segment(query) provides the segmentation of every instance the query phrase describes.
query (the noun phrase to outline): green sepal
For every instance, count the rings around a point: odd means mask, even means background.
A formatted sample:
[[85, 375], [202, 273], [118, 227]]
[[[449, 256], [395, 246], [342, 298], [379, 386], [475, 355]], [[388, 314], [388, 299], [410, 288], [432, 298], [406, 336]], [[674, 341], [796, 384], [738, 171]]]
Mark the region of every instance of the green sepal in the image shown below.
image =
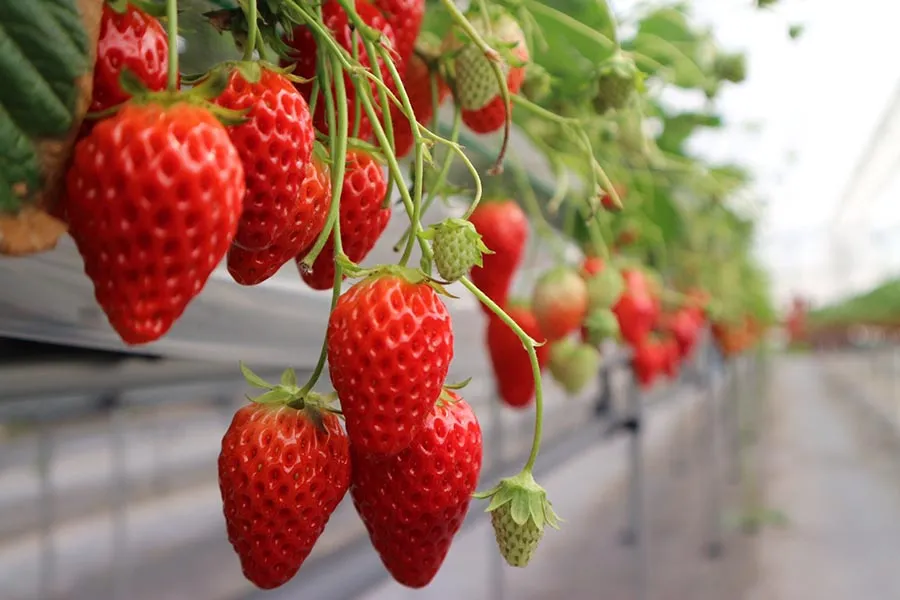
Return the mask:
[[446, 389], [455, 390], [453, 391], [464, 389], [472, 380], [472, 376], [460, 382], [452, 383], [445, 383], [442, 387]]
[[484, 512], [492, 512], [505, 505], [510, 503], [513, 518], [516, 524], [522, 526], [530, 520], [541, 531], [546, 525], [559, 530], [559, 524], [562, 520], [554, 511], [544, 488], [537, 483], [530, 471], [523, 471], [512, 477], [503, 478], [496, 487], [486, 492], [476, 493], [472, 497], [479, 499], [490, 499], [490, 503]]

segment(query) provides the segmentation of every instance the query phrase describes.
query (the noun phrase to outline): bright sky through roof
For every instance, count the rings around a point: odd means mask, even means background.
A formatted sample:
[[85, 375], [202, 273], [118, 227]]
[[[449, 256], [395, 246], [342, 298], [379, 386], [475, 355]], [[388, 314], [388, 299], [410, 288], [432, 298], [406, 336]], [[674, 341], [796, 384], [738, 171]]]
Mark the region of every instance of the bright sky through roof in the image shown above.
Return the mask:
[[[754, 190], [766, 204], [759, 239], [759, 254], [773, 275], [777, 300], [781, 303], [797, 291], [824, 300], [848, 291], [847, 270], [836, 268], [830, 228], [851, 176], [894, 95], [900, 72], [900, 37], [895, 33], [900, 17], [900, 0], [782, 0], [771, 9], [757, 10], [754, 0], [694, 0], [691, 4], [697, 20], [710, 26], [725, 49], [747, 51], [748, 77], [742, 85], [725, 87], [717, 104], [727, 126], [696, 138], [693, 148], [715, 160], [733, 160], [749, 166], [756, 177]], [[895, 177], [872, 203], [869, 223], [855, 223], [847, 233], [854, 245], [853, 288], [871, 284], [883, 277], [890, 264], [897, 271], [900, 246], [884, 247], [884, 234], [871, 247], [869, 230], [900, 222], [900, 204], [885, 199], [900, 183]], [[796, 23], [805, 29], [797, 41], [791, 40], [787, 29]], [[614, 8], [628, 12], [635, 2], [613, 1]], [[696, 100], [688, 106], [700, 107]]]

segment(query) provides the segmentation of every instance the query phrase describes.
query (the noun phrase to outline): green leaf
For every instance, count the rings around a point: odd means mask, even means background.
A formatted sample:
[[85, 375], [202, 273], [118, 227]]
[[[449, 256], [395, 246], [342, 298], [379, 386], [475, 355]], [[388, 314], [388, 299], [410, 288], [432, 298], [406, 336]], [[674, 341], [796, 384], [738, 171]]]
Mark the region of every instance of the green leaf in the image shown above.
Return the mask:
[[40, 167], [36, 143], [39, 139], [59, 139], [66, 136], [74, 124], [78, 93], [75, 80], [89, 69], [88, 41], [75, 0], [29, 0], [14, 2], [0, 2], [0, 85], [0, 212], [14, 212], [38, 192], [41, 186]]

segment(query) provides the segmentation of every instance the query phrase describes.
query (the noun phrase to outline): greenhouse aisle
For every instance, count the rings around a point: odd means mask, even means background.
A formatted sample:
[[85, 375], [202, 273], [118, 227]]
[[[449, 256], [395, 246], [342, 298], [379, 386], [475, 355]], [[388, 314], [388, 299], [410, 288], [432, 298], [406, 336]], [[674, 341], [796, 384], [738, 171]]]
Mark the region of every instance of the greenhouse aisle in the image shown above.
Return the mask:
[[770, 505], [785, 512], [791, 523], [783, 530], [766, 529], [758, 542], [760, 576], [748, 600], [791, 600], [811, 597], [819, 600], [900, 599], [900, 571], [897, 567], [900, 545], [900, 432], [888, 431], [869, 414], [857, 397], [875, 392], [863, 370], [838, 372], [831, 363], [841, 357], [828, 357], [827, 364], [808, 358], [783, 359], [774, 373], [771, 430], [767, 455], [767, 500]]

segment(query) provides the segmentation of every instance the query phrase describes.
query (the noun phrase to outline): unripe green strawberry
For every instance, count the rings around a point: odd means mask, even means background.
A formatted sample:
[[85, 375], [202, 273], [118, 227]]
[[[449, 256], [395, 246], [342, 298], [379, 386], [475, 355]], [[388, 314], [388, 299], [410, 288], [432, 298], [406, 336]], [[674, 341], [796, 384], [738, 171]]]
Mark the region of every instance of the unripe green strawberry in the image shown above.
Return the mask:
[[502, 555], [509, 565], [516, 567], [526, 567], [535, 552], [543, 535], [543, 530], [537, 526], [533, 520], [529, 519], [523, 524], [519, 524], [513, 519], [511, 503], [507, 503], [491, 513], [491, 522], [495, 531], [496, 539]]
[[438, 272], [443, 279], [448, 282], [453, 282], [464, 276], [475, 266], [482, 267], [482, 255], [486, 253], [492, 253], [487, 247], [471, 222], [461, 219], [448, 219], [427, 231], [424, 237], [431, 238], [435, 264]]
[[552, 375], [568, 394], [573, 395], [579, 393], [592, 378], [597, 375], [602, 359], [600, 352], [594, 346], [582, 343], [577, 343], [568, 338], [554, 343], [551, 347], [549, 368]]
[[586, 278], [588, 294], [588, 310], [589, 314], [600, 309], [609, 309], [618, 301], [624, 290], [624, 281], [620, 272], [610, 265], [605, 265], [600, 271]]
[[619, 50], [608, 59], [599, 65], [599, 70], [597, 84], [597, 94], [594, 100], [594, 105], [598, 113], [603, 114], [611, 110], [617, 110], [626, 106], [633, 93], [637, 88], [640, 82], [640, 74], [632, 58]]
[[606, 339], [618, 340], [620, 334], [620, 330], [618, 320], [614, 313], [609, 309], [603, 309], [602, 308], [591, 312], [585, 322], [582, 334], [582, 340], [594, 346], [598, 346]]
[[545, 491], [535, 480], [530, 470], [524, 470], [515, 476], [502, 479], [496, 487], [488, 492], [473, 495], [477, 498], [490, 498], [491, 502], [486, 511], [491, 513], [496, 539], [502, 556], [510, 566], [525, 567], [532, 557], [543, 535], [545, 525], [558, 529], [559, 518], [555, 513]]

